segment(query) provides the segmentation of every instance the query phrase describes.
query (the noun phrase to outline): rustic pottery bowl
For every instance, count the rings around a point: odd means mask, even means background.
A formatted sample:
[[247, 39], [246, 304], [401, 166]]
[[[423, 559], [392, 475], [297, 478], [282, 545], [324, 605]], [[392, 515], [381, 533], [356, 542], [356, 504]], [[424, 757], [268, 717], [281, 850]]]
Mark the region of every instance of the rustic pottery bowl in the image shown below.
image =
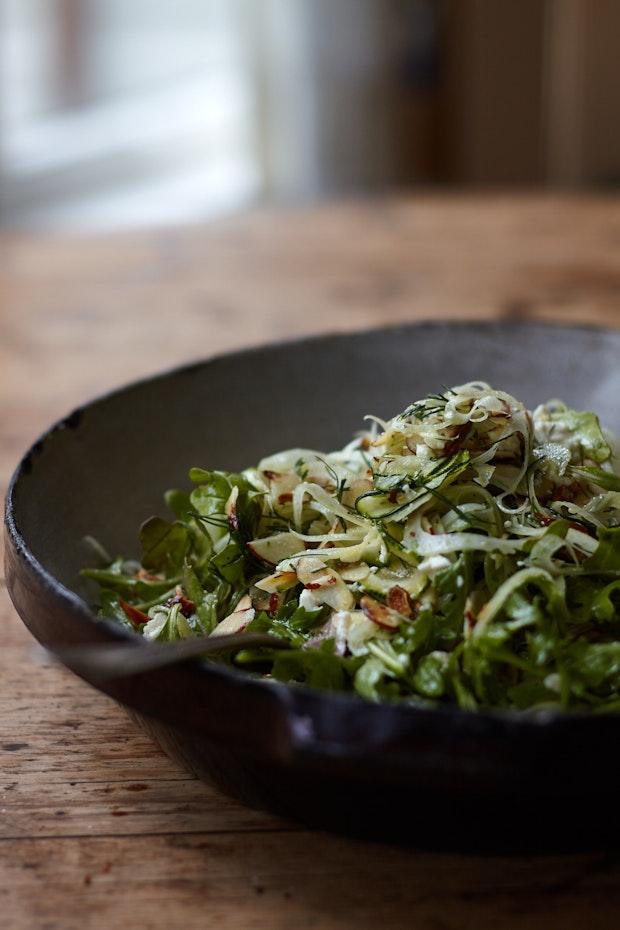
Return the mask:
[[[37, 639], [52, 651], [68, 645], [118, 641], [133, 635], [95, 616], [89, 605], [96, 597], [77, 574], [85, 559], [81, 538], [92, 533], [111, 551], [136, 554], [136, 528], [147, 515], [162, 511], [162, 491], [185, 483], [188, 466], [238, 469], [275, 450], [293, 446], [336, 448], [360, 427], [365, 412], [388, 416], [439, 385], [484, 378], [532, 404], [557, 395], [579, 408], [599, 411], [607, 425], [620, 431], [620, 332], [510, 323], [415, 325], [269, 346], [216, 358], [139, 382], [78, 409], [47, 432], [22, 459], [13, 478], [6, 505], [6, 563], [8, 589], [19, 614]], [[126, 707], [170, 753], [196, 774], [247, 803], [311, 825], [424, 846], [505, 850], [598, 846], [617, 842], [620, 717], [551, 714], [472, 713], [449, 707], [433, 710], [370, 704], [360, 699], [262, 680], [221, 665], [197, 660], [110, 682], [100, 687]]]

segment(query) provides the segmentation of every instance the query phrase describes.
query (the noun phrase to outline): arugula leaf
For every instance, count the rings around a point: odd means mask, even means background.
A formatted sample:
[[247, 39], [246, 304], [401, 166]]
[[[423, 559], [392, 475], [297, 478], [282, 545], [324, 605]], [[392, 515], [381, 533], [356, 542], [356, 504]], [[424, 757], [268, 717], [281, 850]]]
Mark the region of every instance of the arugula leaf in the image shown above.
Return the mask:
[[438, 574], [435, 581], [437, 595], [435, 617], [435, 645], [441, 647], [453, 645], [462, 633], [465, 604], [473, 585], [473, 576], [474, 556], [472, 552], [466, 552], [461, 554], [453, 565]]
[[230, 589], [228, 585], [222, 585], [223, 590], [218, 593], [205, 589], [199, 580], [197, 574], [191, 566], [185, 565], [183, 573], [182, 584], [187, 596], [194, 604], [201, 632], [205, 634], [211, 633], [219, 621], [231, 610], [230, 599]]
[[587, 411], [582, 412], [562, 406], [560, 408], [550, 411], [549, 415], [552, 422], [572, 434], [573, 443], [582, 449], [585, 456], [599, 463], [606, 461], [611, 455], [611, 450], [603, 434], [598, 417], [595, 413]]
[[300, 649], [276, 653], [273, 664], [272, 671], [273, 677], [281, 681], [293, 681], [306, 684], [311, 687], [335, 690], [345, 690], [353, 670], [360, 663], [356, 660], [347, 660], [335, 655], [333, 649], [333, 641], [327, 639], [318, 649]]
[[176, 489], [172, 489], [165, 492], [164, 497], [165, 502], [169, 509], [173, 512], [177, 519], [186, 523], [191, 515], [192, 507], [189, 493]]
[[593, 603], [601, 591], [600, 582], [595, 577], [586, 575], [582, 576], [577, 575], [566, 578], [566, 601], [569, 609], [571, 624], [581, 624], [588, 623], [593, 615]]
[[401, 699], [401, 685], [394, 679], [394, 675], [378, 657], [372, 656], [364, 661], [363, 657], [358, 658], [354, 674], [353, 684], [356, 692], [368, 700], [377, 701], [385, 700], [394, 701]]
[[469, 678], [462, 667], [463, 645], [461, 642], [450, 654], [448, 664], [448, 682], [452, 692], [457, 701], [459, 707], [466, 710], [475, 711], [478, 705], [471, 688], [471, 682]]
[[526, 709], [535, 707], [539, 705], [548, 705], [559, 704], [559, 695], [545, 686], [543, 682], [531, 680], [525, 680], [508, 689], [507, 693], [510, 701], [519, 709]]
[[597, 533], [599, 543], [597, 548], [593, 554], [583, 562], [583, 569], [588, 572], [613, 573], [620, 573], [620, 527], [599, 527]]
[[201, 518], [214, 542], [221, 538], [229, 529], [228, 519], [225, 510], [225, 505], [231, 494], [232, 486], [225, 475], [215, 472], [209, 473], [202, 470], [192, 469], [189, 476], [197, 480], [196, 472], [200, 472], [201, 477], [205, 478], [204, 482], [192, 491], [190, 495], [190, 502], [197, 518]]
[[[620, 580], [609, 584], [595, 595], [592, 601], [592, 614], [595, 620], [599, 622], [608, 622], [618, 618], [618, 610], [620, 606]], [[618, 604], [611, 599], [613, 595], [619, 595]]]
[[100, 593], [100, 601], [99, 616], [107, 618], [113, 619], [123, 626], [133, 631], [135, 629], [132, 623], [130, 622], [120, 604], [118, 592], [103, 588]]
[[291, 600], [280, 607], [274, 616], [263, 611], [259, 612], [248, 626], [248, 631], [255, 632], [269, 632], [287, 639], [294, 645], [301, 645], [309, 638], [311, 633], [321, 622], [325, 618], [326, 608], [311, 610], [298, 606], [295, 600]]
[[620, 477], [614, 473], [590, 466], [570, 466], [570, 473], [579, 478], [583, 478], [595, 485], [608, 491], [620, 491]]
[[128, 600], [151, 600], [159, 597], [170, 591], [177, 579], [156, 579], [152, 580], [142, 579], [116, 571], [112, 567], [108, 569], [96, 569], [90, 568], [82, 569], [80, 573], [82, 577], [88, 578], [94, 581], [104, 588], [111, 590], [123, 595]]
[[[211, 539], [216, 550], [215, 554], [210, 556], [210, 567], [232, 585], [239, 583], [247, 587], [249, 574], [253, 568], [254, 559], [245, 544], [255, 537], [261, 514], [260, 494], [242, 475], [231, 474], [194, 468], [189, 471], [191, 480], [203, 482], [189, 495], [194, 516]], [[228, 514], [226, 507], [231, 502]]]
[[378, 687], [384, 678], [388, 673], [384, 665], [378, 658], [371, 656], [360, 667], [355, 674], [354, 683], [355, 690], [363, 697], [369, 700], [375, 701], [379, 701], [381, 697]]
[[211, 558], [210, 565], [219, 573], [223, 579], [232, 584], [236, 583], [243, 577], [245, 564], [245, 553], [237, 541], [231, 537], [227, 545]]
[[620, 642], [588, 644], [579, 642], [572, 645], [568, 651], [568, 667], [573, 680], [572, 685], [578, 694], [583, 694], [584, 689], [597, 692], [600, 688], [605, 695], [620, 688]]
[[188, 545], [188, 532], [184, 524], [179, 521], [171, 523], [157, 516], [153, 516], [145, 521], [140, 528], [140, 541], [143, 550], [142, 563], [144, 568], [158, 572], [178, 573], [183, 564]]
[[410, 656], [427, 648], [436, 645], [434, 634], [435, 630], [435, 615], [429, 607], [420, 612], [414, 623], [401, 626], [400, 634], [395, 637], [394, 643], [397, 650]]
[[446, 653], [432, 652], [421, 658], [412, 681], [414, 687], [418, 692], [427, 697], [436, 699], [442, 697], [446, 690], [446, 681], [448, 670], [448, 657]]

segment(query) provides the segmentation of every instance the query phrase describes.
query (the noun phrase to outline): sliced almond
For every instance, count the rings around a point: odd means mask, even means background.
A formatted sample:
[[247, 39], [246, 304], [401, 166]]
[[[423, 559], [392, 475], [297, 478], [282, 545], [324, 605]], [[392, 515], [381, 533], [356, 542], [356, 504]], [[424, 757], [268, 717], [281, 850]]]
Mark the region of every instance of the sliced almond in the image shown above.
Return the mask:
[[387, 603], [388, 607], [400, 614], [408, 618], [412, 616], [412, 609], [408, 593], [401, 587], [395, 584], [389, 591], [387, 597]]
[[239, 602], [235, 610], [228, 616], [218, 623], [210, 635], [224, 635], [242, 632], [254, 618], [255, 614], [249, 595], [245, 595]]
[[305, 586], [317, 579], [326, 569], [326, 564], [319, 557], [309, 555], [300, 557], [297, 561], [295, 567], [296, 572], [299, 579]]
[[255, 586], [263, 591], [270, 593], [279, 593], [290, 589], [294, 587], [299, 583], [297, 575], [294, 571], [283, 571], [276, 572], [256, 582]]
[[224, 635], [242, 632], [254, 618], [256, 612], [252, 607], [246, 610], [234, 612], [220, 622], [214, 629], [210, 635]]
[[296, 564], [296, 570], [298, 578], [305, 586], [306, 591], [310, 592], [314, 601], [317, 605], [326, 604], [336, 610], [349, 610], [354, 606], [355, 600], [351, 592], [338, 573], [327, 567], [321, 559], [314, 556], [300, 557]]
[[231, 493], [225, 505], [225, 513], [228, 518], [229, 526], [232, 532], [236, 532], [239, 528], [239, 523], [236, 508], [236, 504], [239, 493], [239, 487], [235, 485], [232, 489]]
[[373, 598], [366, 595], [361, 600], [360, 605], [366, 617], [381, 628], [389, 630], [394, 630], [398, 628], [403, 620], [403, 616]]

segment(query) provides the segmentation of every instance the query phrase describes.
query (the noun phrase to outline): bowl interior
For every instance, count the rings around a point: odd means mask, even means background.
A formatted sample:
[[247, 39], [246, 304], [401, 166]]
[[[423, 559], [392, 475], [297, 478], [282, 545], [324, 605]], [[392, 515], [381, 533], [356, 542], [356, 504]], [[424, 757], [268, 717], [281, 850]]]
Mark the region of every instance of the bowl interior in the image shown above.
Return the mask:
[[239, 469], [276, 450], [294, 446], [327, 450], [342, 446], [360, 427], [367, 412], [388, 417], [428, 392], [452, 384], [483, 379], [516, 395], [530, 406], [557, 395], [578, 408], [597, 410], [608, 427], [620, 431], [620, 333], [576, 328], [482, 323], [478, 324], [428, 324], [349, 335], [329, 336], [229, 355], [142, 382], [86, 406], [49, 433], [26, 458], [12, 493], [15, 524], [33, 555], [48, 572], [76, 594], [93, 596], [77, 574], [87, 558], [80, 540], [88, 533], [99, 539], [112, 554], [136, 555], [137, 526], [152, 513], [166, 514], [161, 495], [169, 487], [186, 486], [189, 466]]

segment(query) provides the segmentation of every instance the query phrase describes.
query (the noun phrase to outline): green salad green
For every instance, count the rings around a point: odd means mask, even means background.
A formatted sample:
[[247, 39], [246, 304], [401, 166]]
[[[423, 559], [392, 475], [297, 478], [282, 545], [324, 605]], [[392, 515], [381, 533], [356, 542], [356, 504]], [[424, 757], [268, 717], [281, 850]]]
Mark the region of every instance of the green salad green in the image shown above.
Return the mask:
[[613, 437], [602, 429], [595, 413], [576, 411], [555, 400], [530, 411], [511, 395], [479, 381], [432, 393], [387, 421], [369, 416], [370, 427], [340, 451], [327, 454], [300, 448], [276, 453], [240, 474], [191, 468], [192, 492], [168, 491], [165, 500], [175, 519], [150, 518], [140, 527], [141, 563], [119, 558], [104, 567], [84, 569], [83, 574], [100, 585], [100, 612], [152, 640], [167, 641], [193, 636], [242, 632], [268, 632], [286, 641], [287, 649], [236, 649], [221, 659], [253, 673], [321, 688], [355, 692], [366, 699], [421, 704], [455, 703], [465, 709], [549, 707], [603, 711], [620, 709], [620, 478], [614, 471]]

